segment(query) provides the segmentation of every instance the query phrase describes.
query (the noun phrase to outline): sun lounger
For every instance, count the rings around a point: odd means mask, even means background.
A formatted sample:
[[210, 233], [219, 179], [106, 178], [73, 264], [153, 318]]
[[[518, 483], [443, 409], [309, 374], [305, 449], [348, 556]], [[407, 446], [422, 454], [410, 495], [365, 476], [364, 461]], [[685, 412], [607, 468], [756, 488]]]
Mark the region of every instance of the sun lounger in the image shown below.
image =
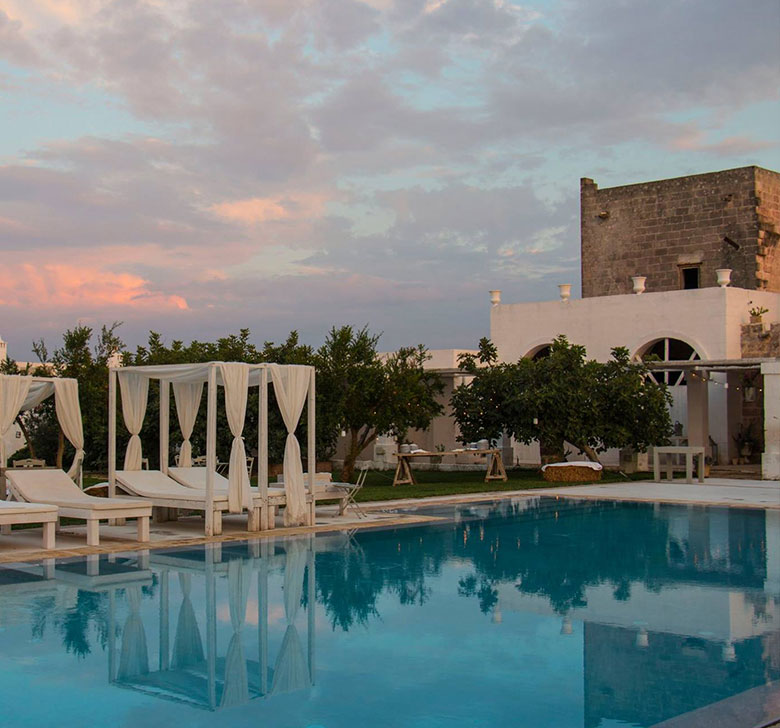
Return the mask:
[[[264, 505], [269, 506], [271, 515], [269, 528], [273, 528], [273, 517], [276, 507], [286, 505], [286, 495], [283, 487], [268, 486], [267, 503], [264, 504], [258, 488], [252, 488], [254, 507], [254, 512], [251, 517], [252, 531], [262, 528], [262, 521], [260, 511]], [[183, 486], [201, 492], [205, 492], [207, 471], [205, 467], [169, 467], [168, 474]], [[214, 473], [214, 492], [226, 497], [229, 483], [228, 479], [222, 474]]]
[[145, 542], [149, 540], [149, 522], [151, 514], [151, 506], [143, 501], [124, 499], [94, 497], [83, 492], [64, 471], [57, 469], [7, 469], [6, 475], [11, 491], [16, 499], [33, 503], [47, 503], [58, 507], [60, 516], [82, 519], [87, 522], [87, 544], [91, 546], [99, 546], [99, 524], [100, 520], [131, 518], [138, 518], [138, 541]]
[[[169, 467], [168, 474], [174, 479], [182, 485], [189, 488], [206, 491], [206, 477], [207, 473], [205, 467]], [[214, 481], [214, 486], [215, 492], [227, 493], [229, 481], [225, 476], [215, 472]], [[269, 485], [268, 490], [269, 498], [284, 498], [284, 488]], [[259, 495], [258, 489], [253, 486], [252, 491], [254, 495]], [[284, 499], [279, 504], [284, 504]]]
[[55, 529], [58, 518], [58, 510], [56, 506], [44, 504], [8, 501], [0, 501], [0, 526], [10, 529], [11, 525], [41, 523], [43, 527], [43, 549], [51, 549], [55, 548]]
[[[206, 491], [185, 486], [158, 470], [117, 470], [116, 475], [117, 482], [122, 489], [131, 495], [146, 499], [155, 506], [178, 509], [202, 511], [207, 511]], [[227, 490], [220, 491], [215, 488], [213, 503], [213, 508], [215, 535], [222, 534], [222, 512], [228, 510]]]

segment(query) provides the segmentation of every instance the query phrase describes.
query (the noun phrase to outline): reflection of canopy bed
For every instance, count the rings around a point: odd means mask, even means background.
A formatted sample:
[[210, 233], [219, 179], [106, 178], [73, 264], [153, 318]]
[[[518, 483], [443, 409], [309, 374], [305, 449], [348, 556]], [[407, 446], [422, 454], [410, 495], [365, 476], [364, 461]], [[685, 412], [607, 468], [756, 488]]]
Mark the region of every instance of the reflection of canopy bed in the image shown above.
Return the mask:
[[[112, 597], [109, 614], [109, 681], [114, 685], [164, 699], [211, 711], [242, 704], [254, 699], [307, 688], [311, 685], [314, 666], [314, 566], [313, 537], [306, 546], [298, 541], [285, 542], [284, 598], [287, 627], [274, 668], [270, 667], [268, 656], [268, 579], [270, 567], [280, 562], [273, 552], [273, 541], [264, 540], [237, 544], [215, 544], [195, 549], [169, 550], [151, 555], [151, 562], [159, 571], [159, 643], [158, 670], [150, 669], [146, 633], [140, 614], [140, 593], [132, 588], [127, 590], [129, 608], [119, 646], [115, 635], [116, 603]], [[246, 659], [243, 651], [242, 634], [252, 573], [257, 573], [258, 623], [258, 660]], [[217, 657], [217, 579], [226, 576], [230, 621], [233, 631], [225, 657]], [[304, 653], [294, 622], [301, 599], [305, 572], [308, 567], [308, 658]], [[205, 579], [205, 639], [201, 634], [191, 596], [193, 577]], [[170, 578], [177, 574], [181, 597], [172, 645], [169, 620]]]
[[[285, 504], [285, 526], [313, 524], [315, 483], [315, 371], [311, 366], [211, 362], [200, 364], [180, 364], [111, 368], [109, 378], [109, 493], [114, 495], [117, 483], [130, 494], [149, 498], [156, 506], [205, 511], [205, 535], [221, 534], [221, 512], [240, 513], [248, 511], [248, 530], [255, 531], [270, 527], [269, 516], [275, 505]], [[183, 440], [178, 465], [185, 470], [193, 465], [190, 440], [205, 384], [207, 388], [207, 420], [205, 486], [203, 490], [179, 483], [169, 471], [170, 390], [172, 385], [179, 424]], [[288, 432], [284, 455], [285, 484], [283, 498], [280, 490], [270, 491], [268, 483], [268, 390], [270, 378], [278, 405]], [[160, 470], [143, 472], [140, 433], [145, 414], [150, 380], [158, 380], [160, 388]], [[249, 481], [245, 448], [242, 437], [249, 387], [259, 387], [258, 488], [252, 489]], [[231, 449], [227, 491], [219, 488], [216, 479], [217, 389], [220, 385], [224, 388], [227, 419], [233, 438]], [[120, 389], [123, 419], [131, 436], [126, 450], [123, 470], [116, 469], [116, 413], [117, 381]], [[295, 433], [305, 403], [307, 407], [308, 478], [304, 478], [299, 445]]]

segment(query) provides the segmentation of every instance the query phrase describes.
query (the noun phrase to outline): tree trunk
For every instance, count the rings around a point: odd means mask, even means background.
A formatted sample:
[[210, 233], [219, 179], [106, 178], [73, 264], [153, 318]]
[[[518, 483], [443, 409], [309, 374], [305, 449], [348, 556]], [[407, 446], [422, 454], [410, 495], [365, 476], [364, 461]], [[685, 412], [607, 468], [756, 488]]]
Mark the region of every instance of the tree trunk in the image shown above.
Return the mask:
[[354, 472], [354, 468], [357, 457], [359, 453], [358, 446], [358, 430], [350, 430], [350, 439], [348, 448], [345, 454], [344, 462], [342, 470], [342, 480], [345, 482], [350, 482]]
[[30, 458], [36, 458], [36, 454], [34, 445], [30, 437], [29, 432], [26, 427], [20, 415], [17, 415], [16, 422], [20, 428], [21, 432], [22, 432], [26, 442]]
[[60, 427], [58, 437], [58, 444], [56, 458], [56, 467], [62, 469], [63, 465], [63, 459], [65, 446], [65, 442], [64, 433]]
[[579, 446], [579, 449], [586, 454], [591, 461], [597, 463], [602, 464], [597, 454], [594, 449], [587, 445], [582, 445], [584, 446]]
[[362, 433], [358, 430], [350, 430], [350, 441], [348, 449], [345, 455], [344, 463], [342, 471], [342, 480], [345, 482], [352, 482], [356, 461], [362, 451], [376, 440], [378, 433], [369, 429], [371, 428], [365, 428]]

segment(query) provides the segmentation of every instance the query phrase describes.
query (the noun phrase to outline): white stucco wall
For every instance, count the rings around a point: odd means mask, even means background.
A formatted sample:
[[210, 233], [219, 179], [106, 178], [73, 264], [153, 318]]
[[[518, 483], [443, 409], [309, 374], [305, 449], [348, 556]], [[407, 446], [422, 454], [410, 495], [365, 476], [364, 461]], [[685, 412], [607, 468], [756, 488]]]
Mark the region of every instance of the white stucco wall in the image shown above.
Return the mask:
[[[502, 360], [513, 361], [532, 354], [561, 334], [566, 335], [571, 342], [585, 346], [589, 357], [604, 361], [608, 359], [612, 348], [625, 345], [633, 356], [656, 340], [668, 337], [685, 341], [697, 351], [702, 359], [735, 359], [741, 357], [741, 325], [749, 322], [749, 308], [762, 305], [770, 311], [764, 318], [769, 323], [780, 319], [780, 294], [736, 288], [712, 288], [611, 296], [526, 303], [490, 305], [491, 337]], [[718, 445], [722, 463], [728, 457], [729, 441], [726, 412], [726, 391], [723, 386], [711, 385], [709, 389], [710, 434]], [[522, 464], [539, 463], [538, 446], [515, 443], [514, 460]], [[675, 400], [671, 418], [686, 423], [685, 387], [672, 387]], [[606, 465], [617, 465], [618, 452], [607, 452], [602, 459]], [[725, 375], [713, 375], [715, 379], [725, 384]]]
[[586, 346], [589, 357], [603, 361], [608, 359], [612, 347], [627, 346], [632, 355], [649, 343], [660, 338], [669, 337], [684, 340], [696, 349], [703, 359], [740, 358], [740, 325], [749, 321], [749, 307], [760, 304], [770, 310], [765, 319], [770, 322], [780, 319], [780, 294], [728, 287], [599, 297], [593, 298], [510, 304], [491, 305], [490, 318], [491, 337], [503, 361], [515, 361], [564, 333], [571, 342]]

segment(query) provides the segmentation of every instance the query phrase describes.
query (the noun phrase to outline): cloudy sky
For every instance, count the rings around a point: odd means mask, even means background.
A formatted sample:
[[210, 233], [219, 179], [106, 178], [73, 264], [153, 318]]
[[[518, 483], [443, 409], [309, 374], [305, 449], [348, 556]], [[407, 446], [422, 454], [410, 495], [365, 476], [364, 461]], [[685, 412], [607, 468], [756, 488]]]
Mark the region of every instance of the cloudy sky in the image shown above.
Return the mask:
[[33, 339], [45, 337], [51, 346], [65, 328], [81, 321], [94, 325], [121, 319], [124, 340], [135, 346], [151, 327], [169, 338], [214, 337], [249, 326], [256, 341], [277, 340], [296, 327], [306, 341], [317, 345], [331, 324], [353, 323], [384, 332], [383, 348], [423, 342], [432, 348], [473, 346], [488, 330], [489, 288], [502, 288], [505, 302], [555, 298], [557, 282], [579, 283], [579, 178], [592, 177], [603, 187], [753, 164], [780, 170], [780, 3], [774, 0], [529, 0], [0, 0], [0, 333], [15, 358], [26, 359]]

